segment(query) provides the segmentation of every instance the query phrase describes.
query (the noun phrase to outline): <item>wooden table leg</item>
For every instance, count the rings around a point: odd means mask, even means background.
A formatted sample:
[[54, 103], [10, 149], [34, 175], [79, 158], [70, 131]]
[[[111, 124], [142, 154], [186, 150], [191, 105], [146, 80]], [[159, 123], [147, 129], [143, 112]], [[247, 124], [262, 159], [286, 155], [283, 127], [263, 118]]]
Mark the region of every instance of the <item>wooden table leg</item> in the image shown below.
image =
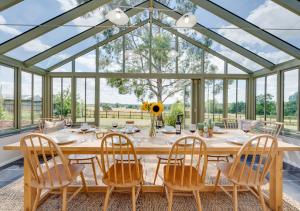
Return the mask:
[[37, 191], [36, 188], [32, 188], [30, 185], [32, 177], [30, 169], [28, 162], [24, 158], [24, 211], [31, 211], [33, 206]]
[[271, 167], [270, 172], [270, 181], [269, 185], [270, 195], [270, 199], [269, 203], [270, 207], [273, 211], [282, 211], [283, 209], [283, 192], [282, 183], [283, 175], [282, 177], [283, 161], [283, 152], [277, 152], [276, 158], [275, 159]]

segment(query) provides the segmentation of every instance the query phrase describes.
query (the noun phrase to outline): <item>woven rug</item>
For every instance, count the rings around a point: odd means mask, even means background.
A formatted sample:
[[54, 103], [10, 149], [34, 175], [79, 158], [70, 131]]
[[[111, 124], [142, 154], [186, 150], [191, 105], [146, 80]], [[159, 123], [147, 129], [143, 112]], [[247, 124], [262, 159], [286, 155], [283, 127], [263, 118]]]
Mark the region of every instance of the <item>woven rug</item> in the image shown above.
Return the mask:
[[[23, 178], [22, 178], [0, 189], [0, 211], [18, 211], [23, 210]], [[87, 193], [89, 194], [79, 193], [68, 205], [68, 211], [88, 211], [101, 210], [104, 202], [104, 193]], [[217, 193], [202, 193], [200, 194], [203, 210], [212, 211], [227, 211], [232, 210], [232, 199], [224, 193], [219, 192]], [[137, 201], [137, 209], [140, 211], [162, 211], [167, 210], [167, 200], [164, 193], [141, 193]], [[129, 193], [113, 193], [110, 198], [109, 207], [109, 211], [124, 211], [131, 210], [131, 198]], [[238, 192], [239, 210], [244, 211], [253, 211], [260, 210], [259, 201], [249, 192]], [[196, 204], [193, 196], [174, 196], [173, 211], [192, 211], [196, 210]], [[43, 204], [39, 206], [39, 211], [56, 211], [61, 209], [61, 199], [60, 195], [51, 195]], [[152, 183], [156, 165], [156, 159], [150, 157], [143, 160], [144, 172], [144, 176], [146, 183]], [[284, 194], [284, 200], [283, 207], [285, 211], [300, 211], [300, 204], [296, 201], [292, 200], [288, 196]], [[214, 165], [209, 165], [208, 172], [206, 178], [206, 183], [210, 184], [214, 183], [215, 169]], [[88, 184], [94, 184], [94, 180], [91, 168], [87, 164], [84, 173], [86, 180]], [[162, 167], [156, 184], [162, 184]], [[101, 177], [101, 172], [97, 168], [97, 174], [100, 182]], [[223, 184], [229, 184], [224, 178], [219, 181]], [[78, 178], [77, 184], [80, 180]]]
[[[1, 201], [0, 206], [0, 211], [19, 211], [23, 210], [23, 182], [21, 178], [13, 183], [0, 189], [0, 197]], [[89, 194], [79, 193], [68, 205], [68, 211], [88, 211], [101, 210], [103, 205], [104, 197], [104, 193], [87, 193]], [[226, 194], [219, 192], [221, 193], [201, 193], [201, 198], [203, 210], [212, 211], [227, 211], [232, 210], [232, 201]], [[167, 210], [167, 200], [164, 193], [141, 193], [137, 201], [137, 209], [143, 211], [154, 211]], [[130, 194], [124, 193], [113, 193], [110, 198], [109, 211], [116, 211], [120, 210], [124, 211], [131, 210], [131, 201]], [[244, 211], [252, 211], [261, 210], [258, 201], [251, 193], [245, 192], [241, 192], [238, 194], [239, 200], [239, 210]], [[193, 196], [174, 196], [173, 211], [191, 211], [196, 210], [196, 205]], [[61, 206], [61, 199], [60, 195], [52, 195], [37, 209], [40, 211], [53, 211], [60, 210]], [[299, 211], [300, 207], [298, 203], [289, 199], [285, 195], [284, 200], [284, 211]]]

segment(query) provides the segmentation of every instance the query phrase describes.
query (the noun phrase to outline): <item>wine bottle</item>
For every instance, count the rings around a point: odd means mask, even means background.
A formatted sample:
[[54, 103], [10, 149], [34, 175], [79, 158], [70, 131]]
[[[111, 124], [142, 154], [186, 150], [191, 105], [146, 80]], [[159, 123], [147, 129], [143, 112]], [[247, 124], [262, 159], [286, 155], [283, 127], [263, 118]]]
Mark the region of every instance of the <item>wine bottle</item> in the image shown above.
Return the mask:
[[176, 132], [177, 136], [179, 134], [181, 134], [181, 124], [180, 115], [177, 115], [176, 126]]

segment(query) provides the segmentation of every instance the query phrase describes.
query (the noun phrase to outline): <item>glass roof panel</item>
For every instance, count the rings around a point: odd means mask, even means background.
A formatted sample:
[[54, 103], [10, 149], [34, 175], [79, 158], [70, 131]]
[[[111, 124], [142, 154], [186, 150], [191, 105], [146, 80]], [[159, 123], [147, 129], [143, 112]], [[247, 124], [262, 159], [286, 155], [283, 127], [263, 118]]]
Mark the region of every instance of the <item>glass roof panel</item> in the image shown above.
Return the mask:
[[[225, 1], [221, 0], [211, 0], [224, 8], [234, 13], [252, 23], [262, 28], [280, 38], [286, 41], [299, 48], [300, 46], [300, 38], [299, 34], [300, 24], [300, 16], [288, 10], [272, 1], [268, 0], [242, 0], [244, 1], [229, 0]], [[283, 30], [287, 28], [289, 30]]]
[[[197, 17], [198, 22], [206, 27], [211, 29], [217, 33], [233, 41], [243, 47], [255, 53], [272, 62], [277, 64], [294, 58], [276, 48], [261, 40], [241, 29], [216, 16], [213, 14], [195, 5], [191, 6], [192, 3], [186, 0], [184, 1], [180, 1], [180, 3], [173, 2], [169, 3], [169, 7], [183, 13], [190, 12], [194, 10], [194, 13]], [[165, 4], [165, 1], [161, 0], [159, 1]]]
[[90, 52], [75, 59], [75, 72], [96, 72], [96, 51], [94, 50]]
[[40, 24], [77, 6], [79, 1], [52, 0], [27, 0], [19, 3], [5, 10], [0, 12], [0, 24], [14, 24], [12, 25], [0, 25], [0, 41], [1, 43], [18, 35], [32, 28], [36, 25]]
[[105, 20], [105, 15], [112, 5], [107, 4], [88, 13], [69, 22], [64, 25], [57, 28], [43, 35], [24, 44], [19, 47], [14, 49], [6, 54], [6, 55], [23, 61], [44, 51], [82, 32], [89, 29]]
[[52, 72], [72, 72], [72, 62], [70, 62], [53, 70]]
[[[105, 16], [109, 10], [115, 7], [114, 4], [107, 4], [102, 7], [96, 9], [82, 16], [75, 19], [70, 22], [51, 31], [31, 41], [26, 43], [15, 49], [5, 54], [6, 55], [19, 60], [23, 61], [44, 51], [84, 31], [89, 29], [98, 24], [106, 20]], [[148, 11], [144, 11], [130, 18], [130, 23], [133, 24], [144, 20], [148, 18]]]
[[[45, 60], [37, 64], [37, 66], [44, 68], [48, 68], [59, 62], [64, 60], [90, 47], [91, 46], [96, 44], [108, 38], [113, 35], [118, 33], [121, 29], [121, 28], [114, 26], [114, 27], [107, 29], [102, 32], [99, 33], [94, 36], [80, 42], [64, 50], [57, 54], [52, 56]], [[134, 16], [133, 15], [130, 19], [130, 23], [132, 24], [136, 24], [136, 23], [147, 19], [148, 17], [148, 13], [147, 11], [143, 11]]]
[[234, 66], [230, 64], [227, 64], [227, 73], [230, 74], [245, 74], [247, 73]]

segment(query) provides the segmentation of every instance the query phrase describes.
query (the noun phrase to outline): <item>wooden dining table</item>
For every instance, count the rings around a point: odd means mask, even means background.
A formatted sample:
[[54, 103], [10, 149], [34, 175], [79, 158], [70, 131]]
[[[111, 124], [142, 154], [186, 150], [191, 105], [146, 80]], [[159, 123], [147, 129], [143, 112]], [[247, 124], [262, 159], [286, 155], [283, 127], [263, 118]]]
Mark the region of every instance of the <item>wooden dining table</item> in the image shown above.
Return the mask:
[[[142, 155], [155, 155], [168, 154], [174, 141], [182, 136], [189, 135], [199, 136], [198, 133], [191, 133], [188, 131], [183, 131], [181, 135], [163, 133], [162, 131], [158, 131], [154, 137], [149, 137], [147, 131], [142, 130], [140, 132], [128, 135], [132, 140], [137, 154]], [[279, 211], [283, 209], [283, 190], [282, 183], [283, 153], [290, 151], [300, 151], [300, 146], [295, 145], [284, 142], [280, 139], [278, 139], [278, 151], [275, 160], [272, 165], [270, 170], [269, 187], [269, 196], [266, 196], [267, 202], [272, 210]], [[100, 146], [101, 140], [95, 138], [95, 130], [90, 133], [81, 133], [80, 131], [72, 129], [64, 129], [59, 131], [48, 134], [50, 136], [60, 138], [66, 137], [69, 139], [74, 139], [74, 142], [60, 145], [62, 152], [67, 155], [70, 154], [100, 154]], [[203, 138], [207, 145], [207, 154], [229, 155], [228, 154], [234, 155], [239, 151], [242, 145], [232, 142], [238, 137], [250, 138], [255, 135], [250, 133], [245, 133], [241, 130], [237, 129], [228, 129], [219, 134], [215, 134], [210, 138]], [[32, 176], [29, 169], [28, 163], [24, 159], [24, 210], [31, 210], [35, 196], [36, 190], [30, 186]], [[163, 187], [158, 185], [143, 185], [143, 192], [154, 192], [163, 191]], [[5, 150], [20, 150], [20, 144], [19, 142], [2, 147]], [[105, 186], [89, 186], [87, 191], [96, 192], [105, 191]], [[214, 186], [208, 183], [202, 191], [214, 191]], [[228, 190], [232, 187], [228, 184]], [[46, 193], [44, 199], [47, 196]], [[72, 191], [72, 186], [70, 190]]]

